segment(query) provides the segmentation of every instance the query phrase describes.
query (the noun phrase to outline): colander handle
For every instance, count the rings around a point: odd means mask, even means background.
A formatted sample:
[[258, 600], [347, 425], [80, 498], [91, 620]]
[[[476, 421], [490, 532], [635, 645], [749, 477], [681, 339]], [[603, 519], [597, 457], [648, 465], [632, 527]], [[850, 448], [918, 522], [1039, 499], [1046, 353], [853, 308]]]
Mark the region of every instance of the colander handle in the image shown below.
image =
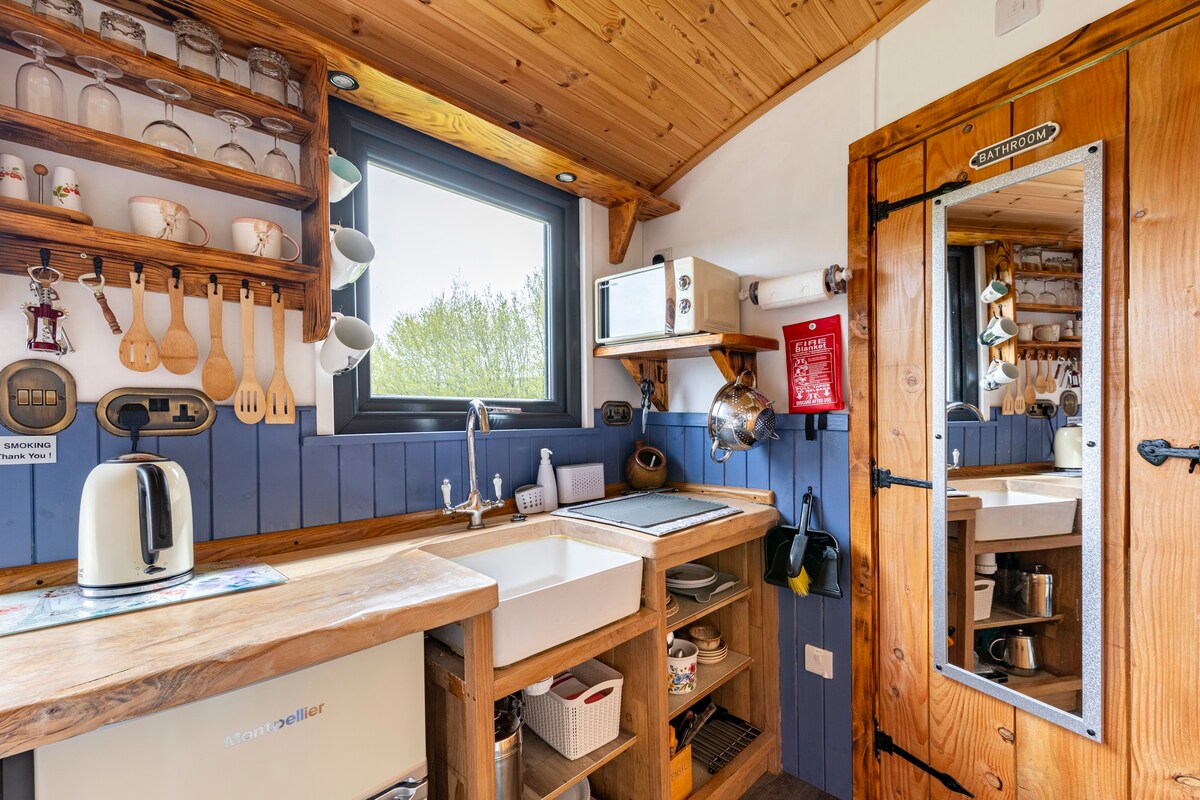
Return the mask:
[[[731, 457], [733, 451], [720, 447], [720, 441], [714, 438], [710, 454], [711, 459], [716, 463], [723, 464]], [[718, 449], [723, 453], [723, 457], [718, 457]]]
[[[735, 385], [741, 385], [748, 386], [751, 388], [755, 388], [756, 382], [756, 378], [754, 372], [749, 369], [743, 369], [738, 375], [735, 381]], [[748, 375], [750, 379], [748, 383], [744, 382], [743, 378]]]

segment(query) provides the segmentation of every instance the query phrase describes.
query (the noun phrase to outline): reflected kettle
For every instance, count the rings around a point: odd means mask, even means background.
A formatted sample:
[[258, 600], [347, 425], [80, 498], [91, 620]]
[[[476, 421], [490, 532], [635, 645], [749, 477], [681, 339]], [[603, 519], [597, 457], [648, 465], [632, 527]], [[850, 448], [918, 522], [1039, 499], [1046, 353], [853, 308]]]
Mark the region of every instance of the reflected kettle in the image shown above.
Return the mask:
[[190, 488], [186, 474], [180, 465], [161, 456], [144, 453], [131, 453], [108, 460], [93, 469], [85, 482], [81, 500], [78, 534], [78, 583], [85, 597], [111, 597], [160, 589], [186, 582], [193, 575], [193, 524]]
[[1068, 424], [1059, 428], [1055, 433], [1053, 443], [1054, 466], [1057, 471], [1078, 470], [1082, 468], [1083, 438], [1083, 427], [1073, 424]]
[[[995, 659], [1002, 662], [1005, 666], [1018, 674], [1030, 674], [1037, 671], [1039, 667], [1035, 646], [1036, 635], [1026, 633], [1019, 628], [1005, 634], [1003, 638], [993, 640], [988, 647], [988, 653]], [[1002, 652], [997, 653], [996, 648], [997, 644], [1003, 646]]]

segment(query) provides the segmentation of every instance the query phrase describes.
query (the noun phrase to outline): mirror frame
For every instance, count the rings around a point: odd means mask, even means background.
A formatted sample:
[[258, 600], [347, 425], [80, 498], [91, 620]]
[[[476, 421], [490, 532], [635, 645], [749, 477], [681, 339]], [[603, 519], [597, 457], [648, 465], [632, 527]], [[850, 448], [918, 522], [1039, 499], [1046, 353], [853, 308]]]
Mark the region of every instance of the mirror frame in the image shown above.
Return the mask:
[[[963, 188], [934, 200], [932, 227], [932, 313], [930, 321], [932, 424], [931, 436], [932, 508], [931, 549], [932, 557], [932, 642], [935, 669], [948, 677], [1094, 741], [1101, 741], [1102, 704], [1103, 524], [1103, 485], [1104, 227], [1104, 141], [1097, 141]], [[947, 207], [1038, 176], [1079, 164], [1084, 166], [1083, 209], [1083, 321], [1081, 405], [1085, 446], [1082, 460], [1081, 624], [1081, 715], [1072, 714], [948, 662], [947, 637], [941, 633], [947, 630], [947, 547], [946, 358], [945, 325], [946, 310]]]

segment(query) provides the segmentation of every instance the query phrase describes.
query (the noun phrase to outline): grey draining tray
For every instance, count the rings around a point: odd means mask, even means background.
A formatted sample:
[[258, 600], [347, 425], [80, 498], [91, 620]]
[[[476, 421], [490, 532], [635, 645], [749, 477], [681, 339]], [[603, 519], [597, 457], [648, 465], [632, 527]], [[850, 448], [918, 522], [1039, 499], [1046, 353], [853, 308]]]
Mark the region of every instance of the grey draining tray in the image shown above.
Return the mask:
[[598, 521], [657, 536], [662, 536], [730, 515], [741, 513], [740, 509], [716, 502], [703, 500], [671, 494], [647, 493], [598, 501], [560, 509], [552, 513], [557, 516]]

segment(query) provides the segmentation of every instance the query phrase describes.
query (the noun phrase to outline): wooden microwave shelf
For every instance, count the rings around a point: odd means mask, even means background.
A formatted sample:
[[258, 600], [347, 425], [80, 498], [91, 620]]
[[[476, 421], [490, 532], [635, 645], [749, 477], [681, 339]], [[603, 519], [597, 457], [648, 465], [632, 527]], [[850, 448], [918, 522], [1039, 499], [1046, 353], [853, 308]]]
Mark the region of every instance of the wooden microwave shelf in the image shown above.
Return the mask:
[[[299, 210], [307, 209], [317, 201], [317, 192], [303, 186], [239, 169], [198, 157], [166, 150], [137, 140], [50, 118], [0, 104], [0, 139], [11, 141], [244, 197]], [[31, 197], [36, 194], [37, 181], [30, 175], [29, 180]], [[44, 182], [44, 196], [50, 198], [51, 187], [47, 178]], [[96, 192], [97, 187], [87, 184], [85, 175], [84, 191]]]
[[652, 340], [603, 345], [594, 348], [594, 356], [606, 358], [690, 358], [707, 356], [713, 348], [743, 352], [775, 351], [779, 349], [779, 343], [776, 339], [745, 334], [700, 334], [691, 336], [673, 337]]
[[66, 222], [0, 209], [0, 238], [6, 257], [0, 263], [0, 271], [25, 275], [27, 266], [40, 264], [39, 249], [50, 248], [52, 255], [51, 266], [62, 272], [67, 280], [75, 280], [79, 275], [92, 272], [92, 256], [100, 256], [105, 259], [104, 276], [110, 286], [128, 286], [133, 262], [140, 261], [146, 265], [150, 291], [165, 292], [168, 268], [178, 266], [184, 271], [185, 294], [204, 298], [209, 274], [216, 274], [228, 300], [234, 300], [243, 279], [248, 279], [257, 304], [269, 305], [272, 284], [279, 284], [286, 308], [304, 309], [304, 286], [319, 277], [315, 267], [217, 249], [161, 240], [130, 233]]
[[220, 82], [198, 72], [181, 69], [173, 60], [153, 53], [144, 54], [104, 42], [95, 31], [81, 32], [34, 15], [29, 8], [11, 3], [0, 3], [0, 47], [29, 56], [29, 51], [12, 42], [11, 33], [17, 29], [40, 34], [60, 44], [67, 51], [64, 57], [47, 59], [54, 68], [91, 76], [74, 62], [77, 56], [93, 56], [111, 62], [123, 71], [123, 77], [108, 82], [134, 92], [159, 99], [146, 85], [145, 80], [152, 78], [166, 79], [180, 85], [191, 94], [191, 99], [177, 103], [178, 107], [209, 114], [218, 109], [231, 109], [246, 114], [258, 125], [262, 117], [275, 117], [288, 122], [294, 130], [280, 137], [295, 142], [302, 142], [314, 128], [314, 120], [290, 107], [253, 94], [241, 86], [224, 81]]

